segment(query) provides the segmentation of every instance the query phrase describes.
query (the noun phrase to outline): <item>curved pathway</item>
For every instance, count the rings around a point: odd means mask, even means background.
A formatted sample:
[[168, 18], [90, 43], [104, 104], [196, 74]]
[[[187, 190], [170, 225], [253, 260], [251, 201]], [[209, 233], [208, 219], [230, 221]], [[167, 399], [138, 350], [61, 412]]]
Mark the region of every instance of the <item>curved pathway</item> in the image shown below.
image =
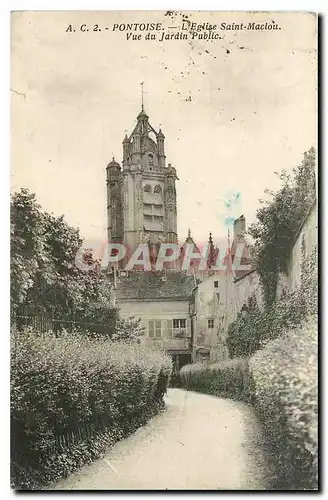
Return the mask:
[[241, 489], [264, 490], [269, 486], [270, 464], [264, 452], [262, 442], [262, 430], [252, 408], [242, 403], [178, 389], [169, 389], [166, 399], [166, 410], [152, 419], [149, 423], [126, 439], [116, 444], [104, 457], [83, 468], [77, 473], [62, 481], [51, 489], [62, 490], [127, 490], [136, 489], [140, 490], [155, 489], [161, 490], [196, 489], [200, 490]]

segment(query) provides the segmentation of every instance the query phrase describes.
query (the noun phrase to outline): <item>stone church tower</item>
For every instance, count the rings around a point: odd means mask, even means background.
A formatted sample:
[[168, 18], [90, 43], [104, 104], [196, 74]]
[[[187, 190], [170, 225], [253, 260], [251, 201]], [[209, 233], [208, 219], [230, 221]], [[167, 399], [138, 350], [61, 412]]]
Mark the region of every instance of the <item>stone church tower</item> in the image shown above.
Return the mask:
[[166, 167], [166, 159], [164, 145], [165, 138], [161, 129], [157, 132], [149, 122], [149, 118], [143, 107], [137, 118], [137, 123], [130, 137], [126, 135], [123, 141], [123, 156], [122, 167], [113, 159], [106, 168], [107, 178], [107, 206], [108, 228], [108, 241], [123, 243], [127, 248], [129, 254], [133, 253], [139, 243], [148, 243], [152, 250], [161, 242], [177, 243], [177, 204], [175, 182], [177, 178], [176, 169], [169, 163]]

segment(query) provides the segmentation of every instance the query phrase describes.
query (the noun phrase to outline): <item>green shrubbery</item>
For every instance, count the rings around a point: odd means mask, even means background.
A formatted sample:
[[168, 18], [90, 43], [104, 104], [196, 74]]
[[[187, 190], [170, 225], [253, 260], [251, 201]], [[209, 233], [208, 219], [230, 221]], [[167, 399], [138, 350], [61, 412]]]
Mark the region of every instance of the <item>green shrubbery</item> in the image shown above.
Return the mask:
[[254, 295], [250, 297], [248, 301], [239, 312], [235, 321], [229, 325], [227, 341], [230, 357], [248, 357], [254, 353], [267, 342], [278, 337], [288, 330], [300, 326], [304, 321], [306, 317], [317, 314], [318, 300], [318, 267], [317, 248], [314, 247], [311, 254], [307, 258], [303, 254], [301, 266], [302, 270], [301, 275], [301, 286], [295, 289], [286, 289], [278, 296], [275, 299], [271, 306], [260, 309]]
[[197, 363], [184, 366], [180, 372], [180, 376], [181, 384], [184, 388], [223, 397], [238, 399], [245, 399], [248, 392], [248, 359], [236, 358], [234, 359], [225, 361], [220, 363], [212, 364]]
[[[43, 328], [40, 323], [47, 322], [53, 331], [60, 331], [63, 327], [68, 329], [73, 324], [83, 330], [109, 335], [114, 334], [118, 311], [113, 304], [113, 292], [111, 282], [107, 273], [103, 272], [100, 261], [94, 258], [94, 252], [90, 249], [83, 248], [83, 242], [79, 230], [69, 225], [62, 216], [57, 217], [42, 210], [34, 194], [24, 188], [11, 196], [11, 226], [10, 255], [11, 285], [10, 294], [12, 319], [20, 328], [31, 324], [26, 317], [30, 317], [32, 325], [38, 324], [38, 329]], [[38, 316], [41, 321], [34, 321]]]
[[181, 385], [187, 389], [239, 400], [253, 404], [263, 423], [272, 451], [276, 466], [276, 483], [272, 487], [276, 489], [317, 489], [318, 446], [317, 429], [317, 333], [316, 316], [312, 316], [300, 328], [292, 330], [269, 342], [263, 349], [258, 351], [249, 360], [237, 358], [217, 364], [209, 365], [199, 363], [183, 367], [180, 373]]
[[[276, 193], [268, 192], [272, 197], [257, 212], [257, 222], [251, 226], [250, 233], [256, 241], [253, 247], [257, 270], [261, 278], [264, 306], [258, 306], [255, 296], [251, 297], [238, 314], [236, 320], [229, 326], [227, 342], [230, 355], [233, 359], [220, 364], [187, 366], [181, 370], [181, 383], [185, 388], [246, 401], [253, 404], [262, 420], [271, 443], [277, 471], [277, 481], [273, 489], [316, 489], [318, 469], [317, 410], [317, 340], [318, 272], [317, 249], [313, 247], [311, 255], [306, 255], [305, 240], [302, 244], [301, 269], [301, 286], [278, 293], [279, 272], [287, 274], [294, 243], [299, 229], [314, 206], [316, 197], [315, 180], [315, 152], [312, 147], [304, 156], [302, 163], [290, 175], [285, 172], [281, 173], [282, 186]], [[243, 359], [251, 357], [249, 363]]]
[[252, 253], [258, 273], [260, 274], [263, 287], [263, 294], [266, 305], [271, 307], [276, 297], [279, 273], [287, 273], [292, 250], [299, 227], [303, 224], [305, 218], [316, 198], [316, 177], [315, 173], [316, 155], [316, 150], [312, 147], [304, 153], [301, 164], [289, 172], [283, 169], [280, 173], [276, 172], [281, 181], [281, 186], [276, 192], [266, 189], [265, 193], [269, 197], [265, 200], [259, 200], [262, 206], [256, 212], [256, 222], [249, 227], [248, 232], [254, 239]]
[[249, 363], [252, 382], [252, 391], [256, 408], [264, 423], [266, 430], [274, 445], [274, 450], [278, 472], [277, 488], [306, 489], [317, 489], [318, 438], [317, 433], [318, 429], [317, 410], [317, 388], [318, 384], [317, 375], [317, 321], [315, 315], [305, 323], [301, 328], [291, 331], [272, 341], [263, 349], [259, 351], [251, 358]]
[[159, 352], [154, 352], [140, 345], [118, 343], [107, 340], [91, 340], [79, 335], [63, 335], [59, 338], [28, 332], [19, 333], [13, 332], [11, 342], [11, 428], [12, 442], [11, 451], [13, 487], [19, 489], [36, 489], [46, 483], [67, 475], [84, 463], [98, 456], [106, 447], [134, 430], [156, 412], [162, 405], [171, 370], [171, 359]]

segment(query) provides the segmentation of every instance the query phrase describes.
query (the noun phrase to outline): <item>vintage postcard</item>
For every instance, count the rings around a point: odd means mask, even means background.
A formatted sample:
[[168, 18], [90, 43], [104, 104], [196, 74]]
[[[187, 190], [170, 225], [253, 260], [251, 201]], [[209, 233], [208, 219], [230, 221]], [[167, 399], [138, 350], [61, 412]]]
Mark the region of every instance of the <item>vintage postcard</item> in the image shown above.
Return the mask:
[[317, 247], [318, 213], [317, 138], [318, 19], [316, 13], [294, 12], [142, 11], [18, 11], [11, 14], [11, 487], [16, 490], [238, 490], [318, 490]]

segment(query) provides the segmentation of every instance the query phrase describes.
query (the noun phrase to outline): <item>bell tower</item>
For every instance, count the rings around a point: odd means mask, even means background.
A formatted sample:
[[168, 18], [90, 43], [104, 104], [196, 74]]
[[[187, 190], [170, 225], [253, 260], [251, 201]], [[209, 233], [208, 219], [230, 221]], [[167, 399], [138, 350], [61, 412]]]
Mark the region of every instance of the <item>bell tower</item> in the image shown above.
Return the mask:
[[175, 183], [177, 179], [176, 169], [169, 163], [166, 167], [165, 144], [165, 136], [160, 128], [157, 132], [150, 123], [142, 102], [142, 108], [137, 117], [137, 122], [130, 136], [126, 134], [123, 140], [123, 155], [122, 168], [115, 162], [111, 162], [107, 168], [107, 190], [111, 208], [108, 208], [108, 218], [109, 236], [117, 236], [116, 241], [121, 237], [121, 242], [125, 244], [129, 253], [133, 253], [140, 243], [147, 243], [153, 247], [163, 242], [177, 243], [177, 204]]

